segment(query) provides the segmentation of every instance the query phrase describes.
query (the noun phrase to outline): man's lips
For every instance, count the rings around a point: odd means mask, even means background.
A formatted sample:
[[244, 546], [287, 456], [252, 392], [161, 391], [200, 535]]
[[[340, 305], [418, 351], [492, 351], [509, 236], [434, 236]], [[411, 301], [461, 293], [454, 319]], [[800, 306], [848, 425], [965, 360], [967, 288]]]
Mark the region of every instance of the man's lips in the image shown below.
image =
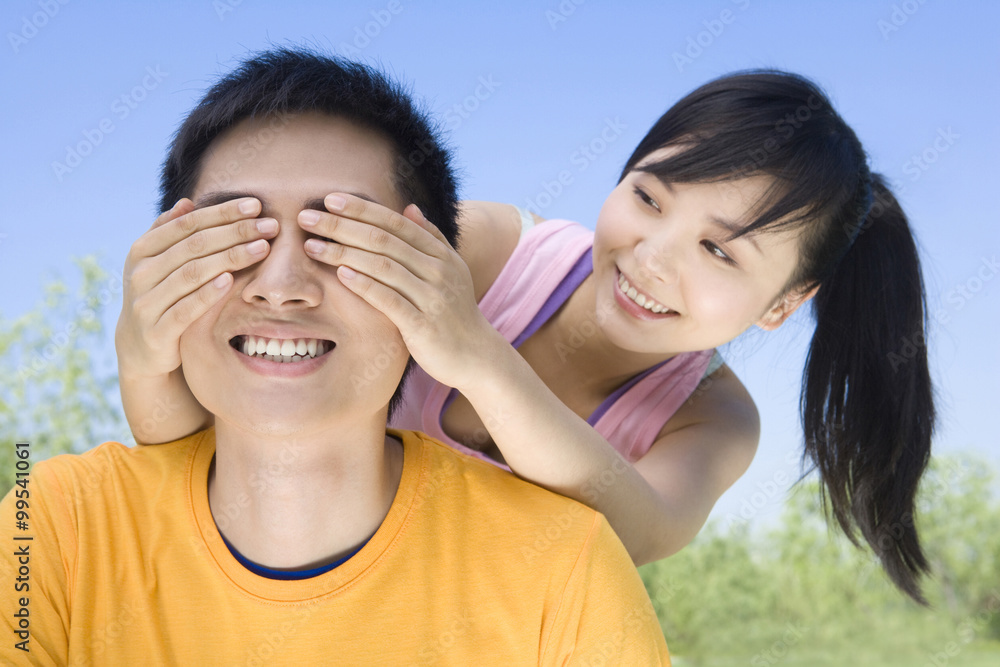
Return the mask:
[[248, 334], [242, 334], [232, 337], [229, 342], [230, 346], [243, 355], [253, 359], [265, 360], [272, 363], [300, 363], [313, 360], [328, 354], [336, 345], [332, 340], [302, 337], [298, 338], [283, 338], [259, 336]]

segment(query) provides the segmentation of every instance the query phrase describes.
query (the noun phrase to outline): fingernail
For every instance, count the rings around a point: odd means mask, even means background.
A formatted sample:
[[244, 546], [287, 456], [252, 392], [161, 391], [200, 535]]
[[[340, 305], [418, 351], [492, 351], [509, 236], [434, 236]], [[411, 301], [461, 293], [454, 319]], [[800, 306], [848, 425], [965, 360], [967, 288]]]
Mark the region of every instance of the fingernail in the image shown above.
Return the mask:
[[228, 286], [230, 282], [231, 274], [227, 273], [223, 273], [213, 280], [213, 284], [216, 288], [220, 289], [224, 289]]
[[347, 203], [345, 198], [337, 195], [330, 195], [326, 197], [325, 202], [328, 209], [338, 211], [343, 209]]
[[242, 201], [238, 204], [238, 208], [241, 213], [246, 214], [253, 214], [257, 209], [256, 200], [250, 199]]
[[268, 246], [268, 242], [263, 239], [259, 239], [247, 245], [247, 249], [250, 253], [255, 255], [262, 254], [267, 250]]
[[317, 239], [310, 239], [305, 242], [305, 249], [307, 253], [314, 254], [321, 254], [324, 249], [324, 242]]
[[338, 269], [338, 273], [341, 277], [349, 280], [354, 278], [358, 275], [354, 270], [349, 267], [345, 265], [341, 265]]
[[300, 212], [299, 217], [300, 223], [304, 226], [310, 227], [316, 225], [320, 219], [320, 213], [317, 211], [308, 209]]
[[256, 227], [259, 232], [265, 234], [271, 233], [277, 230], [278, 224], [276, 220], [271, 218], [264, 218], [256, 221]]

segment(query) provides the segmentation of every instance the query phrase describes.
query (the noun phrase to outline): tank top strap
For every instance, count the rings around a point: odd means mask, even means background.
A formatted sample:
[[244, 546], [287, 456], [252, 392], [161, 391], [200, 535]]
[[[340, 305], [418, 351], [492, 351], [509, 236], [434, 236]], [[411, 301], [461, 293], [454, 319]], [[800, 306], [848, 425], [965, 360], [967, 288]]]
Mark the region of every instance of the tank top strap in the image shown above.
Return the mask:
[[706, 374], [715, 350], [706, 350], [679, 354], [640, 375], [627, 384], [616, 398], [595, 421], [589, 422], [628, 460], [633, 463], [647, 453], [665, 424], [692, 394]]
[[578, 264], [584, 254], [589, 255], [593, 240], [593, 232], [577, 223], [563, 220], [549, 220], [532, 228], [525, 233], [507, 263], [480, 302], [480, 311], [511, 344], [525, 331], [561, 284]]

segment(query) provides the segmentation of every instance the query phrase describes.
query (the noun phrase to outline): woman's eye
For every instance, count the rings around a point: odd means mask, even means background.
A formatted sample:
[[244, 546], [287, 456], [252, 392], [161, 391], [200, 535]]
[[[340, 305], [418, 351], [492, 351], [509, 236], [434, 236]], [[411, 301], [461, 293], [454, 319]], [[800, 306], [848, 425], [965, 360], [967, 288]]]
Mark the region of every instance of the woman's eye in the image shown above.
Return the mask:
[[722, 260], [730, 265], [735, 265], [736, 262], [731, 258], [720, 248], [715, 244], [710, 241], [702, 241], [705, 248], [714, 256]]
[[637, 187], [633, 189], [635, 193], [642, 202], [660, 212], [660, 207], [645, 191]]

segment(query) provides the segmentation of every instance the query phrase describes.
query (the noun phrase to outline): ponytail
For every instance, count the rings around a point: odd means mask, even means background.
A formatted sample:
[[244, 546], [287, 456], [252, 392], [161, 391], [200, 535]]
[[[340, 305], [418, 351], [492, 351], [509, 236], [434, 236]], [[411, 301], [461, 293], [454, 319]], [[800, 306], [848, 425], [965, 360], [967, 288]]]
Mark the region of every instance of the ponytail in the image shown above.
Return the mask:
[[856, 528], [880, 560], [893, 583], [919, 603], [927, 604], [920, 590], [919, 578], [930, 570], [914, 526], [915, 497], [918, 482], [929, 461], [934, 409], [925, 342], [925, 298], [916, 246], [906, 217], [881, 175], [873, 175], [873, 204], [858, 228], [844, 230], [855, 241], [823, 282], [813, 300], [816, 325], [804, 373], [800, 408], [805, 436], [805, 454], [819, 471], [831, 511], [846, 535], [857, 545]]

